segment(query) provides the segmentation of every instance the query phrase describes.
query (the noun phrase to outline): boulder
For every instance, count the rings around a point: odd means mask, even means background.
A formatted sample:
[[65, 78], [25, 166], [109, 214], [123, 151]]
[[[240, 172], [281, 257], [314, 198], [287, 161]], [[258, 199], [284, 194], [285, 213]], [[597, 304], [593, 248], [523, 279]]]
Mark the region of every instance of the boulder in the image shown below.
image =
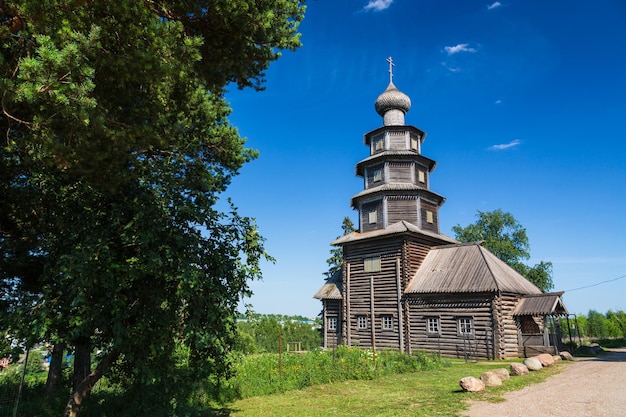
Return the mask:
[[560, 352], [560, 356], [563, 360], [572, 361], [574, 360], [574, 358], [571, 353], [567, 351], [562, 351], [564, 352]]
[[462, 378], [459, 382], [459, 384], [464, 391], [469, 392], [480, 392], [485, 390], [485, 384], [481, 380], [471, 376]]
[[542, 366], [547, 367], [554, 365], [554, 360], [552, 355], [547, 353], [543, 353], [536, 356], [536, 358], [541, 362]]
[[562, 361], [562, 359], [560, 355], [553, 355], [553, 359], [554, 363], [561, 361]]
[[525, 375], [529, 373], [529, 368], [528, 370], [527, 366], [522, 363], [511, 363], [510, 368], [510, 374], [514, 376], [516, 376]]
[[540, 370], [544, 367], [543, 366], [540, 360], [536, 357], [532, 357], [524, 359], [523, 363], [527, 368], [530, 371], [536, 371]]
[[493, 371], [486, 371], [481, 375], [480, 380], [484, 383], [485, 387], [495, 387], [500, 386], [502, 385], [502, 381], [498, 375]]
[[506, 381], [510, 379], [510, 375], [509, 371], [505, 368], [498, 368], [493, 370], [492, 370], [500, 379], [502, 381]]

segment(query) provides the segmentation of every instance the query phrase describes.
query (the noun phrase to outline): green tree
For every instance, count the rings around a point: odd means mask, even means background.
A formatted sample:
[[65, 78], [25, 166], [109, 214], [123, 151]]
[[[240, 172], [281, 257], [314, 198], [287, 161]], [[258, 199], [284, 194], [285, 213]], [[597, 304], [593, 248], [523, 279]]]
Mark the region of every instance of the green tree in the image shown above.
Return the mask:
[[184, 340], [189, 368], [202, 373], [227, 374], [228, 357], [235, 335], [234, 315], [240, 296], [249, 293], [248, 281], [260, 276], [259, 262], [266, 254], [253, 220], [239, 215], [232, 203], [226, 213], [215, 208], [219, 196], [244, 164], [257, 156], [227, 121], [230, 109], [223, 96], [229, 83], [261, 90], [266, 68], [283, 50], [300, 47], [297, 29], [304, 12], [303, 0], [219, 0], [191, 2], [177, 1], [122, 0], [111, 2], [64, 0], [49, 2], [27, 0], [0, 2], [0, 132], [4, 140], [0, 152], [0, 303], [0, 330], [28, 343], [45, 339], [101, 351], [95, 369], [73, 390], [65, 415], [77, 415], [83, 401], [103, 374], [140, 387], [152, 386], [162, 394], [155, 397], [160, 407], [172, 407], [167, 388], [177, 385], [174, 366], [164, 366], [180, 356], [179, 346]]
[[509, 213], [498, 209], [491, 212], [477, 211], [478, 221], [465, 227], [456, 224], [452, 229], [456, 239], [462, 242], [472, 242], [483, 241], [483, 246], [526, 278], [544, 292], [548, 291], [553, 288], [552, 273], [552, 263], [543, 261], [533, 266], [528, 266], [523, 262], [530, 258], [530, 247], [525, 228]]
[[[336, 246], [338, 247], [333, 247], [330, 251], [330, 257], [326, 261], [329, 267], [328, 271], [324, 273], [326, 279], [330, 279], [335, 273], [341, 269], [343, 262], [343, 251], [341, 246]], [[346, 216], [342, 222], [342, 230], [343, 234], [337, 237], [337, 239], [350, 233], [357, 231], [353, 223], [350, 218]]]

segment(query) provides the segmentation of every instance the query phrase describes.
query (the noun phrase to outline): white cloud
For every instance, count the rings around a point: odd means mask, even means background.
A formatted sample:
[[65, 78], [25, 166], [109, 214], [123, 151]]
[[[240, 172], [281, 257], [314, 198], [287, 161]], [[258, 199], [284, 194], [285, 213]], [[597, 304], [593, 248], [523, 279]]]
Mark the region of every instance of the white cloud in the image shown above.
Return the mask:
[[499, 1], [495, 1], [495, 2], [487, 6], [488, 11], [489, 10], [492, 10], [501, 6], [502, 5]]
[[506, 144], [497, 144], [490, 147], [489, 146], [489, 150], [499, 151], [500, 150], [504, 150], [515, 147], [521, 144], [521, 140], [516, 139]]
[[441, 64], [444, 68], [450, 72], [455, 73], [460, 71], [460, 68], [451, 66], [447, 63], [446, 62], [442, 62]]
[[495, 104], [498, 105], [502, 103], [502, 101], [503, 100], [499, 99], [495, 101]]
[[447, 46], [444, 48], [446, 52], [450, 55], [456, 54], [462, 52], [467, 52], [474, 53], [478, 51], [475, 48], [469, 47], [468, 44], [458, 44], [454, 46]]
[[370, 0], [366, 6], [364, 8], [365, 10], [369, 10], [380, 11], [387, 9], [393, 2], [393, 0]]

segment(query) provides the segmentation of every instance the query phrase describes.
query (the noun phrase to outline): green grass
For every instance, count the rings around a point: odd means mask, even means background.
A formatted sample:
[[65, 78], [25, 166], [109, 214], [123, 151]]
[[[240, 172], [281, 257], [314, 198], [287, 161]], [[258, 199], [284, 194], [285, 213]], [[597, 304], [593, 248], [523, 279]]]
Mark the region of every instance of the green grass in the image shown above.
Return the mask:
[[487, 370], [502, 367], [508, 368], [510, 363], [483, 363], [467, 364], [453, 361], [450, 366], [437, 369], [383, 377], [373, 380], [349, 381], [315, 386], [301, 390], [266, 396], [253, 397], [230, 403], [227, 407], [215, 411], [215, 415], [238, 417], [255, 417], [316, 416], [325, 415], [366, 417], [371, 416], [460, 416], [462, 411], [466, 409], [470, 400], [501, 401], [504, 393], [543, 381], [548, 377], [560, 371], [566, 364], [560, 363], [552, 367], [520, 377], [513, 377], [499, 388], [488, 388], [484, 393], [466, 393], [461, 390], [458, 383], [461, 378], [467, 376], [479, 377], [481, 373]]

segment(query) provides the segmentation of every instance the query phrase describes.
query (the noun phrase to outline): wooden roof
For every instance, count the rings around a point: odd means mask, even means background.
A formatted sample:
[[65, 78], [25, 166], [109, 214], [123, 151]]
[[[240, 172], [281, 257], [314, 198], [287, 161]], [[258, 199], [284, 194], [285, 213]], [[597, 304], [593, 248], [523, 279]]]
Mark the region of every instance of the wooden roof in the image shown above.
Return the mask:
[[504, 292], [524, 295], [535, 294], [541, 294], [541, 290], [478, 243], [468, 243], [435, 247], [431, 249], [405, 291], [407, 293], [421, 294], [430, 293], [467, 293], [490, 292]]
[[341, 268], [333, 274], [333, 275], [316, 293], [313, 298], [322, 300], [325, 299], [331, 299], [342, 300], [342, 282], [343, 272]]
[[557, 315], [569, 315], [562, 301], [561, 296], [564, 292], [559, 292], [557, 293], [552, 293], [526, 296], [522, 298], [516, 307], [513, 313], [514, 316], [534, 316]]
[[409, 233], [419, 234], [436, 239], [444, 243], [459, 243], [455, 239], [443, 234], [439, 234], [425, 230], [420, 229], [419, 227], [406, 221], [402, 220], [387, 227], [388, 228], [361, 233], [357, 231], [339, 238], [330, 244], [337, 246], [366, 239], [385, 237], [396, 234]]

